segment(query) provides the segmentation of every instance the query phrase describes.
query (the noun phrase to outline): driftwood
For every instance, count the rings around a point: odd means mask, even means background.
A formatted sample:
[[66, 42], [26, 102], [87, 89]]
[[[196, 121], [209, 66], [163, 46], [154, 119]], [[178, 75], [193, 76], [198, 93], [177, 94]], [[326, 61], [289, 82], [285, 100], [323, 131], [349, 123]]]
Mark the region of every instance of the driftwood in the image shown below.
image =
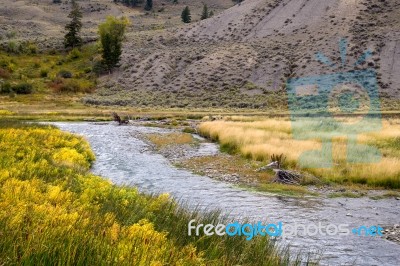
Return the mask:
[[265, 166], [258, 169], [257, 171], [264, 171], [270, 169], [271, 169], [275, 172], [275, 176], [271, 183], [274, 183], [288, 184], [295, 185], [299, 185], [303, 177], [302, 174], [293, 171], [285, 170], [281, 169], [282, 166], [286, 158], [283, 154], [279, 155], [272, 154], [271, 158], [272, 162], [269, 164]]
[[298, 173], [291, 171], [278, 169], [274, 169], [275, 175], [274, 179], [271, 181], [274, 183], [288, 184], [295, 185], [299, 185], [302, 179], [302, 175]]
[[115, 121], [119, 123], [119, 125], [126, 124], [130, 123], [128, 122], [130, 121], [126, 119], [126, 120], [121, 119], [121, 118], [118, 114], [114, 112], [113, 114], [114, 120]]

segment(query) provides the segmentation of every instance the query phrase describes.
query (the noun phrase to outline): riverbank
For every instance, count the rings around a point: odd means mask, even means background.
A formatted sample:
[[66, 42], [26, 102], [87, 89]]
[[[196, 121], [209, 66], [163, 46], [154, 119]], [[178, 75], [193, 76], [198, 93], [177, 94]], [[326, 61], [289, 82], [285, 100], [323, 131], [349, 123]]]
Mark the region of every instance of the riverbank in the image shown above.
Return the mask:
[[0, 264], [57, 264], [94, 265], [105, 264], [132, 265], [222, 265], [278, 265], [299, 264], [299, 261], [290, 261], [288, 250], [280, 251], [267, 237], [259, 237], [250, 242], [240, 237], [235, 238], [201, 235], [192, 237], [187, 236], [187, 222], [192, 219], [205, 223], [223, 222], [224, 218], [216, 212], [200, 212], [183, 208], [166, 194], [155, 195], [143, 194], [133, 187], [117, 186], [104, 179], [90, 173], [89, 170], [95, 158], [87, 142], [82, 138], [59, 130], [51, 126], [0, 121], [1, 152], [0, 157], [0, 191], [1, 199], [0, 223], [1, 227], [0, 252]]
[[[279, 184], [274, 184], [270, 182], [274, 176], [273, 170], [259, 172], [258, 169], [268, 162], [254, 160], [244, 157], [239, 154], [225, 152], [218, 144], [215, 144], [195, 133], [199, 122], [196, 123], [192, 121], [193, 123], [166, 127], [171, 130], [167, 132], [154, 134], [147, 134], [136, 133], [134, 137], [139, 138], [149, 144], [153, 151], [161, 154], [170, 160], [175, 166], [187, 169], [197, 174], [203, 175], [212, 178], [216, 180], [230, 183], [244, 187], [248, 189], [267, 192], [287, 196], [314, 196], [328, 198], [353, 198], [368, 197], [375, 200], [387, 198], [392, 198], [400, 200], [400, 192], [396, 190], [381, 189], [358, 184], [338, 184], [321, 180], [316, 181], [298, 186]], [[157, 124], [149, 122], [139, 122], [133, 124], [144, 126], [157, 126], [165, 128], [168, 122], [164, 121]], [[188, 131], [188, 127], [192, 129]]]

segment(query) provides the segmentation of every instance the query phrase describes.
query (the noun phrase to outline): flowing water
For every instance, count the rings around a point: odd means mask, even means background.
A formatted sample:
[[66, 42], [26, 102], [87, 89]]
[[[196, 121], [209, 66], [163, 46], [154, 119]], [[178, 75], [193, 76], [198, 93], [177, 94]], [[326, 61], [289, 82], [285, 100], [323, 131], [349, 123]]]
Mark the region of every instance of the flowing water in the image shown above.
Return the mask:
[[[374, 200], [367, 198], [341, 198], [337, 199], [293, 198], [271, 195], [244, 190], [225, 183], [206, 178], [172, 166], [166, 158], [151, 151], [145, 143], [134, 136], [138, 133], [163, 133], [169, 130], [137, 126], [117, 126], [111, 123], [53, 123], [61, 129], [82, 135], [89, 141], [97, 159], [92, 170], [96, 174], [110, 179], [113, 183], [136, 186], [142, 191], [158, 193], [167, 192], [176, 198], [186, 202], [191, 206], [198, 206], [210, 209], [219, 209], [233, 218], [239, 219], [246, 217], [253, 221], [266, 221], [274, 223], [281, 221], [285, 224], [298, 224], [305, 225], [322, 223], [323, 225], [332, 224], [348, 224], [350, 229], [364, 225], [370, 226], [375, 225], [396, 224], [400, 223], [400, 201], [394, 199]], [[331, 236], [318, 234], [313, 236], [298, 235], [293, 237], [287, 237], [284, 243], [288, 243], [293, 249], [305, 252], [318, 250], [321, 254], [321, 265], [400, 265], [400, 245], [390, 242], [379, 237], [351, 235], [337, 235]], [[214, 153], [217, 149], [215, 144], [206, 143], [199, 147], [200, 154]]]

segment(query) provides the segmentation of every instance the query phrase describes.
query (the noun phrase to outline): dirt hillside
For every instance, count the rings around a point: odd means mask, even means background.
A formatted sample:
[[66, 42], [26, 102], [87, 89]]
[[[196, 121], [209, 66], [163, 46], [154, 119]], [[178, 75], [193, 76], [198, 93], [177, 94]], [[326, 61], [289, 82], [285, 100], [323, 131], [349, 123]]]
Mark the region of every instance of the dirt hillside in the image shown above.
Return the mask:
[[[97, 24], [108, 14], [128, 16], [132, 22], [125, 44], [120, 68], [110, 75], [102, 77], [97, 92], [83, 99], [90, 104], [184, 107], [245, 107], [260, 108], [285, 105], [285, 83], [289, 77], [300, 77], [369, 68], [377, 69], [379, 89], [382, 97], [393, 99], [400, 96], [400, 2], [396, 0], [246, 0], [239, 4], [229, 0], [212, 1], [208, 0], [198, 1], [180, 0], [177, 6], [168, 0], [154, 1], [155, 7], [152, 12], [146, 12], [141, 8], [130, 8], [104, 0], [82, 1], [81, 4], [85, 14], [84, 33], [88, 38], [95, 36]], [[61, 35], [66, 19], [68, 4], [54, 5], [51, 0], [41, 1], [28, 0], [22, 1], [8, 1], [0, 7], [0, 31], [5, 37], [16, 31], [16, 36], [29, 36], [36, 33], [35, 38], [54, 40]], [[180, 13], [186, 4], [191, 8], [193, 23], [183, 24], [180, 20]], [[199, 21], [203, 3], [207, 3], [216, 15], [205, 20]], [[338, 42], [343, 38], [347, 40], [348, 47], [346, 61], [343, 66]], [[366, 50], [372, 51], [372, 56], [359, 66], [353, 66]], [[318, 62], [315, 55], [318, 51], [331, 61], [328, 65]], [[339, 68], [331, 68], [334, 63]]]

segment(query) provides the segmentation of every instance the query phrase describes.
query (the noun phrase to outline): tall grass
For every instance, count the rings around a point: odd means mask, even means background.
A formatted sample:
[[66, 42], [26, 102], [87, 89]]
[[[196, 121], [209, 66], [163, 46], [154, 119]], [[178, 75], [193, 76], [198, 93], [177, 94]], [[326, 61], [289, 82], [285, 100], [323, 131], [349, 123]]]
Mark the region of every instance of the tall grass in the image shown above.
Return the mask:
[[278, 250], [273, 241], [265, 237], [257, 237], [251, 241], [247, 241], [242, 237], [223, 237], [202, 235], [195, 237], [187, 236], [187, 223], [194, 218], [200, 223], [215, 223], [225, 219], [216, 212], [203, 213], [195, 210], [189, 211], [170, 199], [168, 195], [148, 195], [140, 193], [134, 188], [116, 186], [107, 181], [88, 172], [94, 156], [85, 140], [74, 135], [65, 133], [53, 127], [0, 121], [0, 265], [7, 265], [247, 265], [280, 265], [299, 264], [298, 260], [290, 262], [288, 250]]
[[[321, 139], [332, 139], [333, 147], [333, 168], [314, 168], [302, 169], [330, 181], [341, 183], [361, 183], [379, 187], [400, 188], [400, 122], [394, 119], [383, 122], [383, 127], [381, 131], [362, 134], [357, 135], [357, 144], [365, 144], [378, 147], [383, 157], [376, 163], [362, 163], [352, 164], [347, 161], [347, 139], [339, 134], [334, 125], [318, 123], [311, 120], [302, 119], [296, 126], [296, 136], [301, 135], [304, 139], [294, 138], [292, 132], [292, 123], [285, 119], [265, 119], [258, 121], [250, 121], [236, 117], [226, 121], [222, 120], [202, 123], [199, 127], [199, 132], [203, 135], [220, 143], [223, 150], [233, 152], [237, 152], [246, 157], [256, 160], [268, 162], [272, 154], [283, 154], [288, 158], [286, 167], [300, 169], [299, 159], [301, 154], [306, 151], [323, 149]], [[362, 159], [368, 159], [367, 154], [360, 150], [356, 156]], [[309, 159], [315, 162], [321, 161], [320, 157], [316, 156]], [[318, 138], [314, 135], [314, 130], [318, 130]], [[345, 122], [350, 123], [352, 119], [348, 118]], [[323, 126], [322, 130], [315, 128], [319, 126]]]

